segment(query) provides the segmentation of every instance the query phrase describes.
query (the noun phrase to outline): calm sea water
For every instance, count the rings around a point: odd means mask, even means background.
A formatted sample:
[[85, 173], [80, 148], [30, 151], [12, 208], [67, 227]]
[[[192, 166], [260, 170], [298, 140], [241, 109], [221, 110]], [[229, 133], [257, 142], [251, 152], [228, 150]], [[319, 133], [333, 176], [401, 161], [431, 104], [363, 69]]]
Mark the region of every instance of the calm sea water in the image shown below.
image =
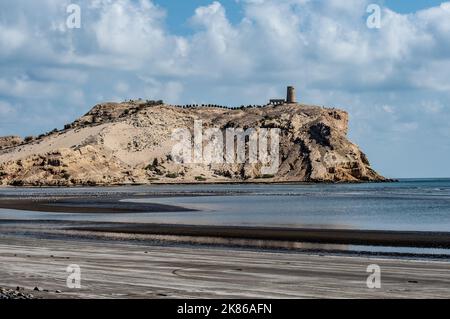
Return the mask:
[[[299, 227], [304, 228], [322, 228], [388, 230], [450, 231], [450, 179], [423, 179], [421, 180], [403, 180], [398, 183], [365, 184], [309, 185], [205, 185], [152, 186], [63, 189], [0, 189], [0, 195], [17, 195], [30, 196], [67, 194], [78, 195], [97, 193], [120, 193], [123, 201], [149, 202], [176, 205], [198, 209], [198, 212], [121, 214], [64, 214], [33, 212], [20, 212], [0, 209], [0, 219], [33, 219], [76, 220], [178, 224], [221, 225]], [[131, 200], [130, 195], [152, 193], [151, 197]], [[213, 195], [188, 197], [182, 195], [193, 193]], [[175, 194], [175, 197], [153, 197], [157, 195]]]

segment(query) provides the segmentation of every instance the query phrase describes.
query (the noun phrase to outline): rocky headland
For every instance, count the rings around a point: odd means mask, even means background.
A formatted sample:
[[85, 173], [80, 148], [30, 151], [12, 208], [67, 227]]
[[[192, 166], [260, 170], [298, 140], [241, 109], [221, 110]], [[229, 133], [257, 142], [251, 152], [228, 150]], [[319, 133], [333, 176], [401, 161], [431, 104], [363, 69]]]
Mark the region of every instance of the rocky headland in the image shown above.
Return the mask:
[[[36, 137], [8, 137], [0, 138], [0, 185], [25, 186], [63, 186], [171, 183], [278, 182], [339, 182], [388, 181], [371, 168], [368, 157], [347, 138], [348, 122], [348, 113], [338, 109], [298, 104], [271, 105], [256, 107], [229, 108], [214, 106], [169, 106], [160, 101], [144, 101], [140, 100], [120, 103], [103, 103], [95, 106], [86, 114], [65, 127]], [[228, 128], [276, 128], [280, 130], [279, 156], [279, 167], [276, 174], [267, 175], [261, 172], [261, 164], [239, 163], [204, 164], [176, 163], [171, 154], [175, 142], [171, 139], [174, 128], [192, 128], [195, 120], [201, 120], [204, 128], [218, 128], [224, 130]]]

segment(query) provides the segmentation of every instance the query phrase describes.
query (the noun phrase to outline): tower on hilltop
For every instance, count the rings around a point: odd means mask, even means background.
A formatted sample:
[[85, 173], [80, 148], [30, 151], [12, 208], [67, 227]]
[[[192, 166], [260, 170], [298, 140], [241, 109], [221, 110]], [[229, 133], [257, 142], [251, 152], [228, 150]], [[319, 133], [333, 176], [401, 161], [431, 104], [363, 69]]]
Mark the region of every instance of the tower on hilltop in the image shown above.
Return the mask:
[[295, 88], [292, 86], [288, 86], [287, 89], [287, 95], [286, 100], [282, 99], [270, 99], [269, 104], [270, 105], [274, 105], [276, 106], [286, 104], [295, 104], [297, 103], [296, 98]]
[[295, 88], [292, 86], [288, 86], [287, 89], [287, 96], [286, 103], [291, 104], [296, 103], [296, 97]]

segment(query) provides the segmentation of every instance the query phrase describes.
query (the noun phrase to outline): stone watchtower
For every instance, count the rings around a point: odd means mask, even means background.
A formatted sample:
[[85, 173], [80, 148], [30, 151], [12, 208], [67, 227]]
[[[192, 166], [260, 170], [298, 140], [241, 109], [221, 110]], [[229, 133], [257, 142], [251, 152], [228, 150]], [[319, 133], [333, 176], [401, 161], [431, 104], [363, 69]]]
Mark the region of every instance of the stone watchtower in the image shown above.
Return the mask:
[[292, 86], [288, 86], [287, 89], [287, 96], [286, 103], [291, 104], [296, 103], [296, 99], [295, 88]]

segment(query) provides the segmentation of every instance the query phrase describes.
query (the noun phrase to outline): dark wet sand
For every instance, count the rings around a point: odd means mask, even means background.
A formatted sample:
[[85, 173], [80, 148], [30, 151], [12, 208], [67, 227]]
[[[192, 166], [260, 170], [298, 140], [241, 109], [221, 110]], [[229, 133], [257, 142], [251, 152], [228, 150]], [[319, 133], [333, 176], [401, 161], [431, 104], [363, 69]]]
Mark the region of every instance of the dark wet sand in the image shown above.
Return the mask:
[[61, 199], [56, 199], [52, 200], [48, 199], [0, 199], [0, 209], [6, 209], [32, 211], [63, 213], [132, 213], [153, 212], [172, 212], [195, 211], [193, 210], [178, 206], [160, 204], [142, 203], [122, 202], [115, 198], [105, 198], [101, 199], [91, 198], [82, 199], [78, 198], [65, 198]]
[[138, 224], [117, 223], [100, 226], [92, 226], [71, 228], [71, 230], [115, 233], [136, 234], [165, 235], [190, 236], [197, 237], [212, 237], [242, 239], [265, 240], [277, 240], [282, 241], [327, 244], [362, 245], [377, 246], [406, 247], [431, 248], [450, 248], [450, 232], [383, 231], [363, 230], [329, 229], [302, 229], [284, 228], [252, 227], [220, 226], [182, 225]]

